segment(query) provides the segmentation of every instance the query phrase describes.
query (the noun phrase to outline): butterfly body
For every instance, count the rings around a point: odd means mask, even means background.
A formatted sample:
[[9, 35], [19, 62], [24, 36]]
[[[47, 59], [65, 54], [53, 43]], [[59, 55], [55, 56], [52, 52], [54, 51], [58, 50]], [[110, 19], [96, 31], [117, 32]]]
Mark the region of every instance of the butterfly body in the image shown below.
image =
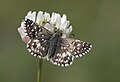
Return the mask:
[[49, 41], [49, 47], [47, 55], [48, 55], [48, 59], [54, 56], [56, 52], [56, 51], [60, 45], [61, 39], [61, 33], [60, 35], [59, 31], [55, 33], [51, 36], [51, 37]]

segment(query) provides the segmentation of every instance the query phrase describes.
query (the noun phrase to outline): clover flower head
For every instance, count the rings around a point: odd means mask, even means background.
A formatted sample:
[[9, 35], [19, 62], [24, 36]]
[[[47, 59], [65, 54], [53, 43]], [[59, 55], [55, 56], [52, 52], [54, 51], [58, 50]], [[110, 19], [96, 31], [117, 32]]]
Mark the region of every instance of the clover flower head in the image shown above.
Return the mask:
[[68, 26], [70, 25], [70, 21], [67, 20], [67, 16], [64, 14], [63, 14], [62, 18], [60, 14], [56, 13], [53, 12], [51, 16], [50, 15], [49, 13], [40, 11], [36, 14], [36, 12], [29, 11], [25, 17], [25, 18], [22, 22], [20, 28], [19, 26], [18, 30], [20, 34], [22, 39], [25, 43], [29, 41], [29, 37], [27, 35], [26, 37], [25, 28], [25, 24], [24, 24], [27, 19], [31, 20], [40, 26], [42, 26], [46, 28], [48, 30], [52, 32], [53, 32], [55, 28], [61, 30], [63, 34], [63, 37], [69, 36], [69, 35], [72, 31], [72, 26]]

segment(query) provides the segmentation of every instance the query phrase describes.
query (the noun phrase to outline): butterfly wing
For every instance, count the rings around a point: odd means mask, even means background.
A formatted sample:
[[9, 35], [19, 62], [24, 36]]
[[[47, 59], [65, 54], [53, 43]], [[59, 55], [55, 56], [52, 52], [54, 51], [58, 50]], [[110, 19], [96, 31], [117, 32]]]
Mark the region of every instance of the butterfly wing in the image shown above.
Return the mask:
[[35, 22], [31, 21], [33, 20], [28, 19], [24, 21], [24, 28], [26, 32], [27, 36], [28, 36], [31, 38], [29, 39], [34, 38], [37, 36], [35, 36], [36, 26]]
[[31, 55], [41, 58], [45, 58], [47, 54], [47, 52], [49, 45], [47, 41], [45, 42], [41, 42], [40, 40], [36, 39], [31, 39], [27, 44], [27, 49], [31, 54]]
[[72, 64], [74, 59], [71, 53], [72, 52], [68, 52], [70, 51], [66, 48], [66, 44], [65, 46], [62, 42], [59, 47], [57, 49], [54, 55], [51, 59], [51, 62], [56, 65], [61, 66], [63, 67], [68, 66]]
[[24, 28], [26, 31], [28, 37], [29, 35], [30, 39], [37, 38], [41, 39], [42, 37], [47, 36], [48, 36], [48, 37], [52, 35], [52, 33], [48, 30], [42, 26], [40, 26], [31, 20], [29, 19], [27, 19], [24, 23], [24, 27], [26, 28]]
[[92, 46], [89, 42], [85, 42], [80, 40], [68, 39], [66, 39], [66, 44], [68, 41], [68, 48], [73, 55], [75, 59], [76, 58], [81, 57], [85, 55], [91, 50]]
[[64, 39], [63, 42], [69, 47], [67, 47], [70, 52], [71, 52], [74, 57], [74, 58], [81, 57], [84, 55], [85, 55], [91, 50], [92, 46], [89, 42], [85, 42], [80, 40], [70, 39]]
[[27, 19], [25, 22], [25, 29], [27, 34], [30, 38], [30, 40], [27, 44], [27, 48], [30, 53], [34, 56], [36, 56], [40, 58], [42, 58], [46, 57], [48, 48], [49, 46], [49, 42], [48, 42], [52, 34], [52, 33], [43, 27], [41, 25], [41, 27], [35, 23], [31, 20]]
[[59, 51], [56, 51], [56, 53], [52, 59], [51, 59], [53, 64], [60, 66], [68, 66], [72, 64], [74, 59], [74, 58], [81, 57], [87, 53], [91, 50], [92, 46], [90, 43], [78, 40], [71, 39], [63, 38], [60, 45], [59, 49], [56, 49]]

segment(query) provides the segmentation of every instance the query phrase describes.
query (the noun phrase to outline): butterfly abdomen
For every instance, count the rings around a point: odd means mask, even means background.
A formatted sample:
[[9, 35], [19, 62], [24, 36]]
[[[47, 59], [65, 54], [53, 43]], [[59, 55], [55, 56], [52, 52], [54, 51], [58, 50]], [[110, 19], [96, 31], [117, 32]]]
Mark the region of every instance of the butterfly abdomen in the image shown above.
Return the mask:
[[50, 43], [49, 47], [48, 52], [47, 54], [49, 58], [53, 57], [58, 47], [59, 47], [61, 38], [60, 35], [56, 34], [52, 35], [52, 37], [50, 38], [49, 45]]

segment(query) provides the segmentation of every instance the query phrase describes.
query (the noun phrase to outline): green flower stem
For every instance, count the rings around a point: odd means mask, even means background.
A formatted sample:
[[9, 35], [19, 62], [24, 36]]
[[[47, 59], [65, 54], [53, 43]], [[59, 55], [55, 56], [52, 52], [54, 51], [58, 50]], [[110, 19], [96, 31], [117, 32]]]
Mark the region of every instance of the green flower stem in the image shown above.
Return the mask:
[[39, 59], [38, 57], [38, 73], [37, 78], [37, 82], [41, 82], [42, 69], [42, 59]]

